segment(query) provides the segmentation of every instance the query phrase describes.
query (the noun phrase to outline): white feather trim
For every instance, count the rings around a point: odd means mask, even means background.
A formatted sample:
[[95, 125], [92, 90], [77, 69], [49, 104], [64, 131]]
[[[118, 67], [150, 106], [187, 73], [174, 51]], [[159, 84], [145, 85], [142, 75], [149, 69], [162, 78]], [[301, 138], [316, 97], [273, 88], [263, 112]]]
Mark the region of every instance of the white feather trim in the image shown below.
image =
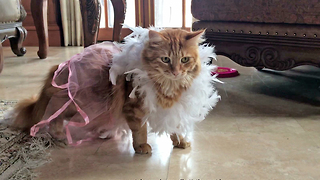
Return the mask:
[[[194, 79], [193, 83], [189, 89], [182, 93], [180, 100], [174, 104], [171, 108], [164, 109], [158, 105], [154, 87], [154, 83], [150, 80], [146, 71], [144, 71], [141, 60], [141, 54], [144, 47], [144, 43], [148, 41], [148, 34], [149, 30], [141, 27], [137, 27], [133, 28], [129, 28], [134, 32], [126, 37], [124, 44], [116, 44], [122, 49], [121, 53], [115, 55], [109, 72], [110, 74], [110, 81], [114, 84], [116, 84], [116, 78], [121, 75], [125, 74], [132, 79], [134, 88], [130, 95], [130, 98], [135, 98], [135, 92], [138, 91], [140, 95], [145, 95], [143, 104], [143, 108], [148, 112], [142, 121], [149, 124], [152, 131], [160, 134], [165, 133], [171, 134], [174, 133], [184, 135], [192, 131], [195, 123], [203, 120], [208, 113], [216, 104], [220, 98], [213, 85], [214, 81], [219, 82], [215, 76], [211, 76], [211, 72], [217, 67], [213, 65], [208, 65], [208, 63], [212, 58], [216, 59], [216, 55], [214, 52], [214, 47], [205, 44], [203, 45], [199, 45], [199, 53], [201, 61], [201, 71], [198, 77]], [[162, 30], [153, 28], [154, 30], [158, 31]], [[134, 77], [130, 75], [134, 73]]]

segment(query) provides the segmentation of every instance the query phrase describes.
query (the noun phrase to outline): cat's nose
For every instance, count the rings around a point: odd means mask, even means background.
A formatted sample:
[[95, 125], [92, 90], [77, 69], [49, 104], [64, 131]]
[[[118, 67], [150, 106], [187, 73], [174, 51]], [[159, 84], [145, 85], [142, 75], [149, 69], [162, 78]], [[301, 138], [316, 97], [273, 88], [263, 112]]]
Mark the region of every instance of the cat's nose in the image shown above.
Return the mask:
[[181, 75], [180, 74], [180, 72], [176, 71], [174, 71], [171, 73], [175, 76]]

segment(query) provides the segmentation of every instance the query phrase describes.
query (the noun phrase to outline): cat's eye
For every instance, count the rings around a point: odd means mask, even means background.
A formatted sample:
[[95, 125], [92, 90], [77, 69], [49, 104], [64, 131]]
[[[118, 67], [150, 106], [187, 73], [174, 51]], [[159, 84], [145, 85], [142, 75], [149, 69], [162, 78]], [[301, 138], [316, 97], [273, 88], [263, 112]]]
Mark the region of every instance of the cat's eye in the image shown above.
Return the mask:
[[182, 59], [181, 57], [181, 62], [184, 63], [185, 63], [189, 62], [190, 58], [191, 57], [183, 57]]
[[170, 62], [170, 58], [168, 57], [161, 57], [161, 60], [165, 63], [169, 63]]

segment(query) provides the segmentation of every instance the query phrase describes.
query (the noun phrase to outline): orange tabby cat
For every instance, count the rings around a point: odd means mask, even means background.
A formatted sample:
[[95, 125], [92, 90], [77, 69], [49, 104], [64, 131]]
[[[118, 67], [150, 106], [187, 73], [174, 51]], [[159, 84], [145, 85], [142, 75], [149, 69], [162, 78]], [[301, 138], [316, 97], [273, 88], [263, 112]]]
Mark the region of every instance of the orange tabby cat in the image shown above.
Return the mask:
[[[158, 32], [149, 30], [149, 41], [145, 43], [144, 49], [142, 52], [142, 63], [148, 74], [149, 78], [153, 81], [156, 88], [156, 92], [158, 104], [163, 108], [170, 108], [178, 101], [182, 93], [191, 86], [193, 79], [199, 75], [201, 67], [198, 51], [198, 44], [204, 31], [189, 32], [178, 29], [168, 29]], [[109, 66], [102, 67], [103, 77], [104, 81], [99, 81], [99, 84], [94, 86], [92, 93], [96, 93], [99, 97], [108, 99], [108, 107], [110, 107], [105, 113], [111, 113], [115, 119], [125, 118], [132, 132], [133, 140], [133, 147], [137, 153], [151, 153], [151, 148], [147, 141], [147, 127], [146, 123], [142, 126], [142, 118], [148, 113], [142, 106], [144, 97], [136, 92], [136, 99], [129, 98], [129, 94], [133, 91], [132, 82], [126, 80], [124, 75], [118, 77], [116, 85], [113, 85], [109, 80]], [[46, 107], [54, 93], [58, 92], [61, 90], [51, 85], [54, 72], [57, 70], [58, 66], [54, 66], [50, 71], [38, 99], [31, 99], [20, 102], [16, 107], [15, 111], [17, 115], [13, 123], [13, 127], [29, 131], [32, 126], [42, 120]], [[78, 112], [74, 105], [70, 105], [67, 109], [54, 120], [50, 122], [49, 131], [54, 137], [62, 139], [65, 138], [63, 126], [63, 120], [71, 118]], [[170, 135], [174, 146], [182, 148], [191, 146], [181, 135]], [[97, 117], [95, 120], [90, 122], [86, 127], [94, 129], [104, 122]], [[68, 78], [68, 74], [62, 74], [66, 82]]]

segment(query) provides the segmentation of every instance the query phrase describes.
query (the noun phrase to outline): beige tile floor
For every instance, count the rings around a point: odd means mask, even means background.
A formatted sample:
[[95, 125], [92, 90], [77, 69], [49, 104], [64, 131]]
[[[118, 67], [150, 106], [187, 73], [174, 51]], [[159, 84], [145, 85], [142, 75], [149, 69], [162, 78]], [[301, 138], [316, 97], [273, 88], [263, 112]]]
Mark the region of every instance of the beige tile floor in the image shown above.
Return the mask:
[[[57, 179], [93, 180], [122, 179], [165, 180], [185, 179], [236, 180], [279, 180], [320, 180], [320, 69], [308, 66], [296, 68], [285, 72], [265, 71], [260, 72], [253, 68], [242, 67], [223, 57], [219, 57], [216, 65], [237, 68], [241, 75], [233, 78], [222, 79], [225, 83], [216, 85], [222, 98], [217, 106], [202, 123], [198, 124], [193, 135], [192, 148], [186, 149], [172, 149], [171, 143], [168, 137], [164, 136], [158, 137], [153, 134], [149, 134], [149, 142], [153, 148], [153, 155], [136, 155], [132, 149], [130, 136], [105, 141], [99, 140], [84, 143], [77, 147], [72, 147], [52, 150], [52, 163], [37, 169], [41, 174], [38, 179], [52, 180]], [[9, 47], [4, 49], [5, 62], [3, 71], [0, 77], [0, 99], [17, 100], [29, 97], [38, 92], [43, 78], [50, 66], [62, 62], [83, 49], [81, 48], [50, 48], [49, 57], [45, 60], [39, 60], [36, 55], [36, 47], [27, 47], [28, 53], [23, 57], [16, 57], [11, 53]]]

